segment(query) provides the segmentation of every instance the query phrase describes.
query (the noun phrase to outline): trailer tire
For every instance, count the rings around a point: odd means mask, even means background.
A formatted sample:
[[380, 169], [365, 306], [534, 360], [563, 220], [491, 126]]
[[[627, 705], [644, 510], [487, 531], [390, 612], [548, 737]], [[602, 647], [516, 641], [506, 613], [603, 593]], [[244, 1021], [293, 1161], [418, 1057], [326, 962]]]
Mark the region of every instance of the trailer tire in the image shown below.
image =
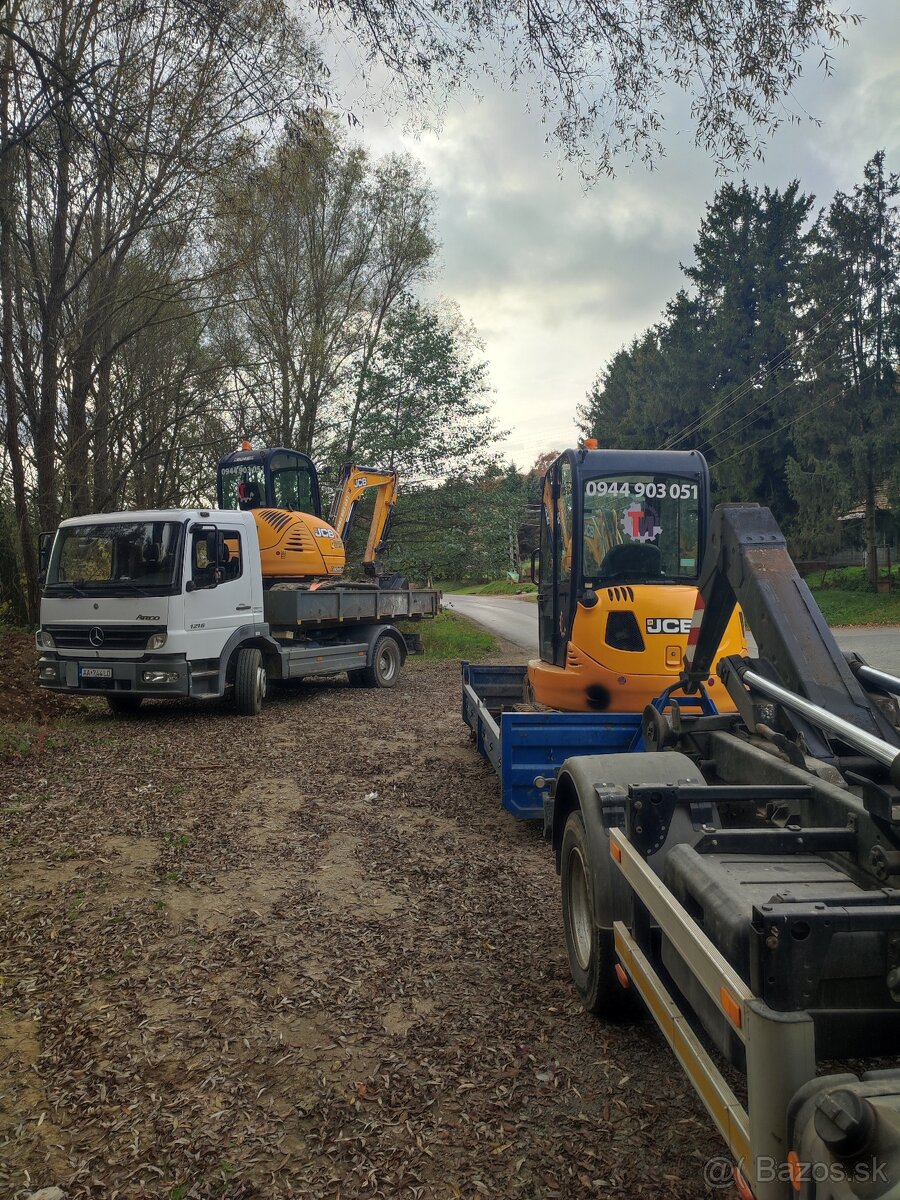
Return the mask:
[[118, 716], [126, 716], [135, 714], [141, 706], [143, 697], [139, 695], [127, 694], [118, 694], [114, 695], [107, 695], [106, 699], [109, 707], [113, 715]]
[[234, 697], [237, 710], [240, 715], [254, 716], [259, 714], [266, 695], [267, 685], [266, 672], [261, 651], [255, 647], [242, 647], [237, 651], [234, 687]]
[[621, 1019], [632, 1013], [634, 1008], [630, 993], [621, 986], [615, 973], [616, 957], [612, 930], [597, 928], [593, 918], [592, 875], [589, 847], [581, 811], [576, 809], [569, 816], [563, 834], [560, 872], [562, 896], [562, 908], [566, 945], [571, 975], [583, 1005], [589, 1013], [609, 1019]]
[[374, 644], [371, 664], [359, 672], [362, 682], [359, 686], [378, 688], [391, 688], [397, 683], [403, 663], [403, 651], [394, 637], [385, 634]]

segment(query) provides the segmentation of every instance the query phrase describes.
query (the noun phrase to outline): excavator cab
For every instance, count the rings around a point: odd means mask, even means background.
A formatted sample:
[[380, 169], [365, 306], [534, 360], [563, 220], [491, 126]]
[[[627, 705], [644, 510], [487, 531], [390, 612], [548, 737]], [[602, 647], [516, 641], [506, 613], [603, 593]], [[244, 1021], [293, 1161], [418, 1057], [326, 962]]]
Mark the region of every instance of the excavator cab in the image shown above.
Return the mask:
[[[566, 711], [638, 712], [678, 680], [692, 622], [703, 549], [708, 535], [710, 512], [709, 471], [703, 456], [695, 452], [584, 449], [564, 451], [547, 472], [542, 485], [540, 544], [533, 563], [533, 577], [539, 584], [539, 659], [529, 662], [529, 692], [538, 703]], [[721, 644], [721, 655], [747, 653], [742, 614], [735, 612]], [[733, 711], [733, 703], [718, 678], [707, 684], [710, 695], [721, 711]]]
[[347, 464], [342, 471], [330, 521], [323, 518], [318, 475], [314, 463], [306, 454], [285, 448], [255, 449], [245, 440], [242, 448], [220, 459], [217, 472], [217, 495], [219, 508], [253, 511], [258, 533], [264, 583], [318, 581], [325, 577], [343, 576], [346, 564], [345, 543], [362, 496], [371, 488], [377, 495], [362, 564], [366, 574], [377, 577], [398, 487], [397, 471], [383, 471]]
[[246, 443], [244, 448], [224, 457], [218, 464], [217, 489], [219, 507], [225, 509], [245, 509], [268, 508], [309, 514], [321, 518], [321, 500], [317, 471], [311, 459], [303, 453], [283, 448], [254, 450]]

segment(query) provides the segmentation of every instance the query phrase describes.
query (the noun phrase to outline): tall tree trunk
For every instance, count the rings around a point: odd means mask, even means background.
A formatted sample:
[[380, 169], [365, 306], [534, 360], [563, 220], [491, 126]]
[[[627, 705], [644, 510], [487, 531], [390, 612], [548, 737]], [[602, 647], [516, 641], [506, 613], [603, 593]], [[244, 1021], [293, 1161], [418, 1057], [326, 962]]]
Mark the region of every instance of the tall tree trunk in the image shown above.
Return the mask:
[[[5, 440], [10, 462], [19, 551], [25, 578], [25, 596], [28, 619], [33, 622], [38, 619], [38, 564], [33, 530], [28, 506], [22, 449], [19, 439], [21, 418], [14, 349], [13, 269], [15, 149], [9, 147], [0, 160], [0, 296], [2, 300], [2, 343], [0, 358], [6, 413], [6, 429]], [[7, 148], [10, 142], [10, 85], [13, 66], [13, 41], [7, 37], [0, 75], [0, 143]], [[14, 12], [9, 20], [16, 20]]]
[[877, 549], [876, 494], [875, 479], [870, 475], [867, 482], [865, 501], [865, 533], [867, 564], [867, 574], [869, 582], [873, 589], [877, 588], [879, 576]]

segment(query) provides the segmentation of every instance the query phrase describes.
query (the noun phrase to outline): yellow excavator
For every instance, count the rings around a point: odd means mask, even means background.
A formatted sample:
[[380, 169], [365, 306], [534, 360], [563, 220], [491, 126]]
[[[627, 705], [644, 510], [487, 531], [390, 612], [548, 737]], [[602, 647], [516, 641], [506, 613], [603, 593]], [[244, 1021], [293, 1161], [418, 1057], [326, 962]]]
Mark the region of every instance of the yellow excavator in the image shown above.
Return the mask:
[[343, 576], [346, 566], [345, 544], [360, 500], [371, 489], [376, 489], [376, 498], [362, 564], [365, 574], [377, 578], [398, 492], [398, 473], [349, 464], [343, 467], [329, 521], [323, 517], [318, 474], [313, 461], [304, 453], [280, 447], [255, 449], [245, 440], [240, 449], [220, 459], [217, 471], [217, 494], [219, 508], [252, 511], [257, 526], [264, 583], [313, 581]]
[[[553, 709], [575, 712], [640, 712], [678, 679], [691, 632], [702, 553], [709, 531], [711, 504], [708, 466], [699, 452], [599, 449], [591, 438], [580, 449], [564, 451], [549, 468], [542, 485], [540, 545], [532, 557], [532, 578], [539, 586], [539, 658], [529, 661], [525, 699]], [[715, 658], [748, 653], [743, 614], [736, 608]], [[735, 710], [729, 694], [712, 672], [706, 688], [720, 711]]]

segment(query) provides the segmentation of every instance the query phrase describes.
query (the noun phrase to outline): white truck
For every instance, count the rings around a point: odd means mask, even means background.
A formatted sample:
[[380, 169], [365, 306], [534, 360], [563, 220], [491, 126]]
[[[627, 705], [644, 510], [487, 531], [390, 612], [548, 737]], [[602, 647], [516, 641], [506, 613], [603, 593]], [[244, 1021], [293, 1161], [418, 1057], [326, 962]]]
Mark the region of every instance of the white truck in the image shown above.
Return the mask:
[[238, 713], [258, 714], [269, 682], [345, 672], [356, 686], [392, 687], [408, 654], [420, 649], [418, 635], [394, 623], [434, 616], [439, 611], [440, 593], [431, 590], [383, 589], [375, 581], [357, 585], [342, 581], [281, 582], [264, 588], [256, 523], [252, 512], [209, 509], [177, 509], [91, 515], [67, 520], [42, 544], [44, 579], [37, 644], [39, 685], [52, 690], [104, 696], [115, 714], [134, 712], [145, 698], [182, 696], [206, 699], [232, 693]]

